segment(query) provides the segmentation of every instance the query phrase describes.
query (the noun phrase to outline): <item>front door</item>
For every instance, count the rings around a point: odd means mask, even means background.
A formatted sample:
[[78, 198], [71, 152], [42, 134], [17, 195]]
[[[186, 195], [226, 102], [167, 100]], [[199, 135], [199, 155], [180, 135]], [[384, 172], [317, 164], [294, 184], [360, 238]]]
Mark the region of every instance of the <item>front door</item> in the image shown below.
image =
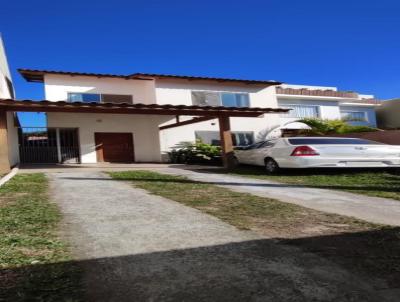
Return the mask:
[[95, 139], [97, 159], [98, 162], [133, 162], [134, 160], [133, 138], [132, 133], [95, 133]]

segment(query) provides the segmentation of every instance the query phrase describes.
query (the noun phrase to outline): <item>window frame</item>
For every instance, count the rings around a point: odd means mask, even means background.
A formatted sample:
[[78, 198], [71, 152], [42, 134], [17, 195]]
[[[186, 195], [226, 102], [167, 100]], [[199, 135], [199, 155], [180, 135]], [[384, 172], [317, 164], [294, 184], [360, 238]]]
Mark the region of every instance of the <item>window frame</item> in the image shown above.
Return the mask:
[[[341, 119], [345, 121], [354, 122], [369, 122], [368, 115], [366, 111], [352, 110], [340, 110]], [[345, 119], [342, 115], [348, 113], [362, 113], [364, 117], [362, 120], [354, 119]]]
[[[134, 102], [134, 100], [133, 95], [129, 94], [122, 94], [104, 93], [98, 93], [74, 92], [69, 91], [68, 93], [67, 91], [67, 101], [70, 102], [76, 102], [69, 99], [71, 94], [92, 95], [99, 95], [99, 99], [100, 99], [98, 103], [105, 103], [103, 100], [103, 95], [115, 95], [126, 96], [130, 96], [132, 101], [132, 105]], [[84, 103], [83, 101], [80, 102]], [[75, 101], [78, 102], [80, 101]], [[88, 103], [90, 103], [89, 101]]]
[[[70, 99], [70, 97], [72, 94], [81, 95], [98, 95], [99, 97], [99, 101], [98, 103], [102, 102], [101, 101], [101, 94], [97, 93], [88, 93], [72, 92], [67, 92], [67, 101], [70, 102], [78, 102], [87, 103], [83, 101], [74, 101]], [[86, 102], [89, 103], [91, 102]]]
[[[290, 118], [321, 118], [321, 112], [320, 105], [308, 104], [284, 104], [280, 105], [278, 102], [278, 106], [281, 108], [288, 109], [293, 109], [286, 113], [282, 114], [281, 117]], [[292, 107], [311, 107], [316, 108], [317, 113], [316, 116], [311, 117], [293, 116], [289, 115], [293, 112], [295, 112]]]
[[249, 92], [240, 92], [224, 91], [204, 90], [190, 90], [191, 98], [192, 105], [203, 106], [213, 106], [211, 105], [202, 105], [194, 104], [193, 96], [193, 92], [213, 93], [218, 94], [219, 104], [218, 106], [229, 107], [233, 107], [231, 106], [227, 106], [223, 105], [222, 95], [225, 94], [244, 95], [248, 96], [247, 97], [247, 100], [248, 106], [233, 106], [239, 108], [244, 108], [251, 107], [250, 94]]

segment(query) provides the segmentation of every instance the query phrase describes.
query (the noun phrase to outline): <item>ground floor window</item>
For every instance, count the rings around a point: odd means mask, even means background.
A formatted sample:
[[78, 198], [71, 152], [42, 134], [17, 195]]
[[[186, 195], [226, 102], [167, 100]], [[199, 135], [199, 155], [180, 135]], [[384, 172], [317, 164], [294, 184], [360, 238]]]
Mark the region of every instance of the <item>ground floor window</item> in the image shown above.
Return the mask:
[[360, 121], [364, 122], [367, 121], [366, 112], [362, 111], [341, 111], [341, 116], [342, 120], [349, 121]]
[[[236, 146], [241, 146], [250, 145], [254, 143], [254, 133], [250, 131], [236, 131], [232, 132], [232, 137], [233, 145]], [[217, 131], [195, 131], [196, 140], [197, 139], [198, 139], [205, 143], [215, 145], [220, 145], [220, 139], [219, 132]]]

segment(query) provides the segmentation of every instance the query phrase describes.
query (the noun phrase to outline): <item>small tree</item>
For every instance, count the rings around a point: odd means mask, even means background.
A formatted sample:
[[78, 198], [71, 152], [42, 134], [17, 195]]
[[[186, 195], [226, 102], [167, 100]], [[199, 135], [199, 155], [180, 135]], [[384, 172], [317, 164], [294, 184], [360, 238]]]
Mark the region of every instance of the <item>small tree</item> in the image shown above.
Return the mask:
[[346, 121], [337, 119], [333, 120], [329, 120], [314, 118], [305, 118], [298, 121], [306, 124], [312, 128], [307, 133], [317, 135], [338, 134], [355, 133], [364, 132], [368, 132], [377, 131], [378, 129], [372, 127], [366, 126], [354, 126], [347, 123]]

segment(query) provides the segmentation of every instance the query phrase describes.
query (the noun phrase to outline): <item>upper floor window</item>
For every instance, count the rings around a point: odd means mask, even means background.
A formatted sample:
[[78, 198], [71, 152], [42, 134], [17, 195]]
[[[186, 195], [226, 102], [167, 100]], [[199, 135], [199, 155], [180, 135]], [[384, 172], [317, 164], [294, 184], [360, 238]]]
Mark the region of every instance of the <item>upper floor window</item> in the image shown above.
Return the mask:
[[366, 113], [362, 111], [342, 111], [341, 114], [341, 118], [346, 121], [367, 121]]
[[82, 93], [68, 93], [68, 101], [73, 102], [83, 102], [88, 103], [92, 102], [103, 103], [125, 103], [132, 104], [133, 100], [132, 95], [128, 95], [106, 94], [102, 94]]
[[87, 103], [94, 102], [100, 102], [101, 100], [101, 95], [99, 94], [80, 93], [79, 93], [68, 93], [68, 101], [73, 102], [83, 102]]
[[192, 101], [194, 105], [203, 106], [215, 106], [238, 107], [249, 107], [250, 105], [249, 98], [249, 94], [245, 93], [216, 92], [204, 91], [192, 91]]
[[318, 106], [306, 105], [285, 105], [281, 108], [292, 109], [288, 113], [284, 114], [284, 117], [303, 118], [315, 118], [319, 117], [319, 108]]

